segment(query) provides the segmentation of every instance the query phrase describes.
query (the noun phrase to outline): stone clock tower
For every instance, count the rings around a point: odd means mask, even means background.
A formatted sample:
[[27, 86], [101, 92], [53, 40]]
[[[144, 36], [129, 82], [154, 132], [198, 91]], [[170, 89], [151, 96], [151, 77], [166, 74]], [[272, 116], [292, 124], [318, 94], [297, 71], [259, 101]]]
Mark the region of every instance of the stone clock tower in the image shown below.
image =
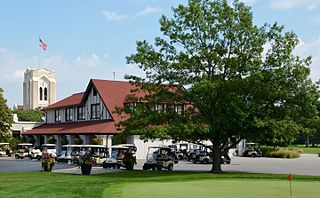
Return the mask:
[[29, 69], [29, 68], [25, 71], [24, 75], [23, 90], [23, 103], [24, 109], [28, 110], [38, 108], [38, 107], [42, 108], [47, 106], [56, 102], [56, 89], [55, 72], [51, 70], [45, 69]]

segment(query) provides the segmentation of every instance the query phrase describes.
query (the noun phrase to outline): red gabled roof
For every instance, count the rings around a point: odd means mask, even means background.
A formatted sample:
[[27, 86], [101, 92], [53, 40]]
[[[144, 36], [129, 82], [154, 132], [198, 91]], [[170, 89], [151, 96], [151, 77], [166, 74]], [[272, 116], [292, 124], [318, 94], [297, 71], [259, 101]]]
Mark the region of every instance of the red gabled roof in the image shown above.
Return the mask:
[[80, 105], [82, 99], [84, 94], [84, 92], [80, 92], [82, 93], [77, 93], [70, 96], [55, 103], [44, 108], [43, 110], [48, 111], [46, 110], [55, 109], [71, 106]]
[[27, 131], [22, 134], [25, 135], [48, 135], [53, 134], [57, 135], [62, 134], [66, 135], [71, 134], [113, 134], [117, 133], [117, 131], [113, 122], [104, 120], [101, 120], [97, 121], [91, 121], [64, 123], [44, 124]]
[[137, 91], [133, 93], [132, 90], [138, 89], [137, 88], [137, 87], [129, 82], [121, 81], [116, 81], [102, 80], [92, 79], [91, 81], [92, 83], [96, 88], [102, 99], [112, 116], [115, 121], [118, 122], [124, 119], [119, 115], [115, 113], [116, 107], [123, 107], [124, 103], [125, 103], [128, 96], [133, 97], [143, 97], [146, 93]]
[[[139, 90], [137, 91], [138, 87], [133, 84], [129, 82], [123, 81], [102, 80], [98, 79], [91, 79], [87, 87], [85, 92], [75, 94], [45, 108], [44, 110], [55, 109], [62, 108], [70, 106], [76, 106], [84, 104], [92, 88], [95, 87], [104, 104], [110, 113], [116, 123], [128, 118], [122, 117], [127, 115], [121, 115], [121, 116], [114, 112], [116, 109], [116, 107], [123, 107], [124, 103], [133, 98], [140, 98], [145, 96], [145, 92]], [[169, 90], [175, 91], [177, 87], [168, 86]]]

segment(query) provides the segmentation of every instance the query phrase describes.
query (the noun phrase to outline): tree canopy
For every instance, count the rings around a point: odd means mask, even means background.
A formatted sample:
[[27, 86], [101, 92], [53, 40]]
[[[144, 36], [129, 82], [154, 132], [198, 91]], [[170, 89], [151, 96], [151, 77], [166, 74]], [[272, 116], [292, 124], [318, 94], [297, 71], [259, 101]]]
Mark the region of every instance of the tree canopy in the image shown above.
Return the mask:
[[17, 114], [19, 121], [26, 121], [41, 122], [43, 121], [42, 118], [44, 115], [42, 112], [37, 109], [33, 109], [35, 110], [12, 110], [12, 114], [13, 113]]
[[[306, 128], [307, 123], [313, 125], [318, 121], [317, 108], [318, 94], [316, 85], [312, 83], [309, 77], [311, 57], [301, 58], [293, 54], [294, 47], [298, 44], [299, 38], [292, 32], [285, 32], [284, 27], [277, 24], [266, 24], [260, 27], [253, 24], [253, 17], [249, 7], [241, 2], [235, 0], [231, 6], [226, 0], [189, 0], [187, 5], [180, 5], [173, 9], [173, 15], [171, 19], [163, 15], [160, 20], [161, 37], [156, 37], [153, 45], [146, 41], [137, 41], [137, 52], [127, 57], [127, 64], [135, 64], [145, 71], [147, 77], [127, 76], [131, 81], [147, 91], [148, 95], [142, 99], [146, 105], [138, 105], [133, 109], [124, 107], [123, 111], [131, 114], [131, 118], [119, 124], [125, 127], [124, 134], [141, 134], [143, 138], [172, 138], [177, 141], [184, 140], [201, 144], [205, 140], [212, 142], [213, 160], [212, 172], [221, 172], [221, 147], [226, 146], [230, 137], [256, 139], [275, 144], [282, 142], [289, 142], [302, 130]], [[177, 112], [175, 108], [168, 108], [164, 111], [155, 111], [155, 104], [165, 104], [173, 106], [179, 104], [185, 104], [183, 113]], [[163, 86], [157, 86], [162, 83], [177, 87], [175, 92], [170, 91]]]
[[3, 90], [4, 89], [0, 88], [0, 141], [5, 141], [9, 139], [11, 135], [10, 129], [12, 125], [13, 120], [11, 112], [6, 103], [6, 99], [3, 96]]

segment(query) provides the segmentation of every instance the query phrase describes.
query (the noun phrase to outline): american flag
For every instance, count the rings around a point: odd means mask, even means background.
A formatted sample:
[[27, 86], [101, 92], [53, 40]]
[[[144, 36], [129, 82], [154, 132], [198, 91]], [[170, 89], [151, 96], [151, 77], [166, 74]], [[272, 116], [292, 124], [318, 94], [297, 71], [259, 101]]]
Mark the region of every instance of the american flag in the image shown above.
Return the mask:
[[40, 48], [44, 50], [48, 49], [47, 48], [47, 44], [42, 41], [40, 37], [39, 39], [39, 43], [40, 41], [39, 46]]

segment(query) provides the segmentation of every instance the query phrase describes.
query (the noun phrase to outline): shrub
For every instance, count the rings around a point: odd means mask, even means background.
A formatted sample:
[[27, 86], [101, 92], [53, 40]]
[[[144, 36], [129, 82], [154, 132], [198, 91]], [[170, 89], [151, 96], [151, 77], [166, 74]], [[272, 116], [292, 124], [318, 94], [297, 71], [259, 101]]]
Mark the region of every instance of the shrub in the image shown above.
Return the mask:
[[286, 148], [280, 147], [262, 146], [261, 145], [260, 149], [262, 152], [263, 157], [281, 158], [296, 158], [300, 157], [300, 153], [302, 153], [302, 150], [297, 148], [292, 147]]
[[295, 151], [291, 150], [281, 149], [280, 150], [271, 152], [270, 155], [270, 157], [279, 158], [297, 158], [299, 157], [299, 153]]

